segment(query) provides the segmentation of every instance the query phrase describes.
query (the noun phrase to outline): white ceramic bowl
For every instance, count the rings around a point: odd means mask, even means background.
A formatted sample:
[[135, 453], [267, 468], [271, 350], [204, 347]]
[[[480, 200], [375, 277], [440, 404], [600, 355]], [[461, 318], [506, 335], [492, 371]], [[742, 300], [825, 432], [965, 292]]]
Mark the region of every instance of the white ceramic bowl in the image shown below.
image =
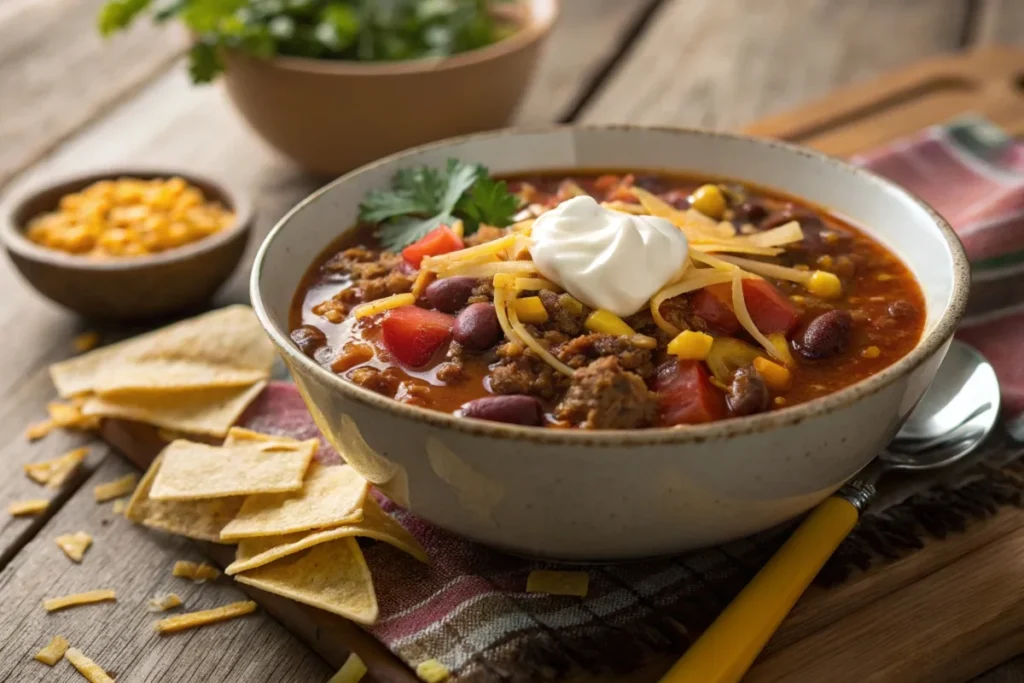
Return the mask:
[[[888, 442], [932, 380], [964, 308], [969, 284], [968, 267], [961, 245], [948, 225], [927, 206], [889, 181], [815, 152], [773, 141], [703, 131], [615, 126], [496, 132], [448, 140], [388, 157], [339, 178], [298, 205], [273, 229], [258, 253], [250, 282], [253, 305], [266, 330], [283, 355], [319, 427], [353, 467], [395, 501], [440, 527], [489, 545], [517, 553], [568, 560], [607, 560], [662, 555], [727, 541], [768, 528], [811, 508], [864, 466]], [[550, 169], [670, 169], [744, 180], [811, 200], [848, 217], [903, 258], [920, 282], [928, 305], [924, 338], [907, 356], [871, 378], [820, 399], [778, 411], [706, 425], [631, 431], [577, 431], [519, 427], [461, 418], [395, 402], [337, 377], [298, 351], [288, 338], [288, 307], [306, 269], [354, 221], [365, 191], [386, 185], [397, 168], [426, 164], [441, 165], [449, 156], [484, 163], [495, 174]]]

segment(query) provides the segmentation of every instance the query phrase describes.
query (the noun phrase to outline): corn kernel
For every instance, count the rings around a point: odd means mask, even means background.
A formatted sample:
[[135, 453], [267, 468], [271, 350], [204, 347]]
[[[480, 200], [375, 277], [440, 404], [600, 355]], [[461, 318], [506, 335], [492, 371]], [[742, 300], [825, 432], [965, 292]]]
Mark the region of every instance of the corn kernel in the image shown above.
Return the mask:
[[791, 382], [792, 376], [791, 372], [785, 367], [762, 357], [754, 358], [753, 366], [761, 376], [768, 387], [775, 390], [781, 390], [787, 388]]
[[864, 358], [869, 359], [873, 359], [879, 357], [881, 353], [879, 347], [872, 345], [862, 350], [861, 355]]
[[831, 255], [826, 254], [819, 257], [816, 262], [820, 269], [831, 270], [834, 264], [834, 261]]
[[631, 336], [635, 334], [634, 330], [620, 318], [607, 310], [599, 309], [590, 314], [585, 320], [584, 325], [588, 330], [598, 333], [620, 336]]
[[712, 336], [705, 333], [689, 330], [685, 330], [670, 341], [667, 347], [667, 352], [682, 359], [691, 360], [705, 360], [710, 352], [714, 340]]
[[778, 397], [774, 397], [773, 402], [775, 406], [782, 406], [786, 405], [787, 401], [784, 397], [780, 396], [776, 396]]
[[888, 281], [894, 279], [894, 275], [887, 273], [880, 273], [876, 275], [876, 280], [882, 282]]
[[521, 323], [542, 324], [547, 322], [549, 316], [542, 302], [538, 296], [518, 298], [514, 300], [516, 315]]
[[834, 298], [840, 296], [842, 292], [842, 286], [840, 280], [835, 274], [824, 271], [818, 270], [811, 275], [806, 284], [806, 288], [815, 296], [825, 299]]
[[696, 189], [690, 198], [691, 206], [701, 213], [716, 220], [721, 219], [726, 209], [726, 202], [721, 190], [717, 185], [707, 184]]

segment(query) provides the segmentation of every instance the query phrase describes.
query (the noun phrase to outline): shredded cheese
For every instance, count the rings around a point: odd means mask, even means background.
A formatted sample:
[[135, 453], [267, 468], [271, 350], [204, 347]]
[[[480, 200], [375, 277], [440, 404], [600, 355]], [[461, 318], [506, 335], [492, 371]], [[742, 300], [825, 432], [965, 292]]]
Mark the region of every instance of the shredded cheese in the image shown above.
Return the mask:
[[392, 309], [415, 304], [415, 295], [411, 293], [402, 293], [393, 295], [365, 303], [355, 307], [352, 311], [353, 317], [357, 319], [380, 313]]
[[456, 264], [482, 263], [497, 258], [499, 254], [513, 245], [516, 239], [516, 234], [510, 234], [501, 238], [463, 249], [441, 255], [424, 257], [421, 263], [421, 269], [439, 271], [446, 267]]
[[558, 292], [562, 289], [555, 283], [549, 280], [542, 278], [519, 277], [521, 278], [515, 278], [513, 286], [516, 292], [529, 291], [536, 291], [545, 290]]
[[736, 257], [722, 256], [720, 260], [737, 267], [764, 276], [804, 284], [809, 280], [813, 273], [807, 270], [803, 270]]
[[443, 278], [459, 276], [464, 276], [482, 278], [489, 277], [503, 273], [530, 276], [538, 273], [536, 265], [531, 261], [498, 261], [487, 263], [476, 263], [465, 265], [456, 265], [439, 272], [439, 277]]
[[410, 291], [415, 299], [421, 296], [435, 274], [434, 272], [421, 267]]
[[691, 246], [694, 251], [699, 251], [707, 253], [737, 253], [766, 256], [775, 256], [783, 252], [783, 249], [774, 247], [763, 247], [749, 244], [722, 242], [707, 242], [709, 243], [692, 244]]
[[499, 285], [499, 277], [494, 277], [494, 294], [493, 301], [499, 324], [508, 340], [512, 342], [523, 343], [511, 326], [508, 315], [508, 304], [507, 299], [508, 293], [505, 287]]
[[734, 312], [742, 327], [772, 356], [784, 362], [779, 351], [771, 341], [757, 328], [749, 314], [746, 306], [742, 288], [743, 275], [738, 271], [734, 276], [732, 283], [732, 297]]
[[518, 319], [516, 313], [515, 306], [508, 306], [508, 312], [509, 322], [512, 328], [523, 343], [532, 350], [547, 363], [560, 372], [568, 376], [572, 376], [574, 371], [556, 358], [528, 332], [524, 325]]
[[743, 238], [752, 245], [763, 247], [778, 247], [802, 241], [804, 237], [800, 224], [794, 220], [772, 229], [762, 232], [754, 233]]
[[677, 327], [665, 320], [660, 311], [660, 306], [667, 300], [683, 294], [717, 284], [721, 284], [731, 281], [734, 277], [733, 273], [739, 271], [733, 266], [731, 270], [723, 271], [708, 269], [693, 269], [680, 281], [663, 289], [654, 295], [650, 301], [650, 309], [656, 325], [662, 330], [671, 335], [678, 335], [680, 331]]

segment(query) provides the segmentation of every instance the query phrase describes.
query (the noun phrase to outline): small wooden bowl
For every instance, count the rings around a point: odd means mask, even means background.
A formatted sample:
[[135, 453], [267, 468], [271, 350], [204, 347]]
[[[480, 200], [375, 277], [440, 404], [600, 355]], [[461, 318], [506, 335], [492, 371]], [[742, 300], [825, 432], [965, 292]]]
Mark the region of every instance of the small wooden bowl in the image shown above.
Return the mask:
[[[253, 220], [252, 201], [237, 188], [190, 173], [162, 170], [125, 168], [84, 174], [49, 182], [26, 191], [5, 202], [7, 210], [0, 224], [0, 238], [12, 262], [26, 280], [43, 296], [86, 317], [122, 321], [136, 321], [160, 317], [197, 307], [209, 300], [236, 268], [245, 250]], [[207, 200], [218, 201], [236, 214], [233, 224], [204, 239], [157, 254], [101, 260], [51, 249], [33, 243], [23, 233], [33, 217], [55, 209], [63, 196], [80, 190], [97, 181], [125, 177], [145, 179], [168, 178], [175, 176], [202, 190]]]

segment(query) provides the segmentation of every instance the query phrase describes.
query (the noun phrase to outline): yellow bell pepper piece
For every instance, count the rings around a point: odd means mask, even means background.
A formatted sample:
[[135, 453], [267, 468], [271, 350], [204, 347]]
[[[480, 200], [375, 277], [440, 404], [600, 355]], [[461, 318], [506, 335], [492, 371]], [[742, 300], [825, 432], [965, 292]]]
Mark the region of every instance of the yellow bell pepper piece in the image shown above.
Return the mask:
[[528, 324], [542, 324], [547, 322], [549, 316], [542, 302], [538, 296], [533, 296], [515, 299], [515, 306], [516, 314], [520, 322]]
[[780, 333], [767, 334], [769, 340], [778, 352], [776, 357], [784, 363], [788, 367], [792, 367], [796, 364], [793, 357], [787, 340], [784, 334]]
[[754, 358], [753, 366], [761, 376], [769, 388], [776, 390], [782, 390], [787, 388], [791, 382], [792, 376], [791, 372], [785, 367], [767, 359], [762, 357]]
[[636, 333], [631, 327], [620, 318], [607, 310], [599, 309], [590, 314], [585, 320], [584, 325], [588, 330], [598, 333], [620, 336], [631, 336]]
[[685, 330], [675, 337], [667, 346], [667, 353], [686, 360], [705, 360], [710, 352], [714, 341], [713, 337], [705, 333], [688, 330]]

